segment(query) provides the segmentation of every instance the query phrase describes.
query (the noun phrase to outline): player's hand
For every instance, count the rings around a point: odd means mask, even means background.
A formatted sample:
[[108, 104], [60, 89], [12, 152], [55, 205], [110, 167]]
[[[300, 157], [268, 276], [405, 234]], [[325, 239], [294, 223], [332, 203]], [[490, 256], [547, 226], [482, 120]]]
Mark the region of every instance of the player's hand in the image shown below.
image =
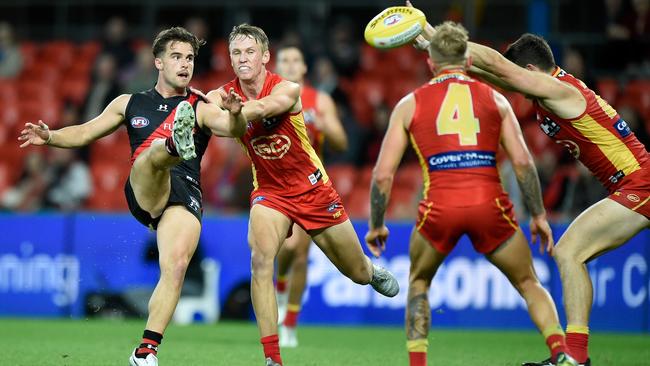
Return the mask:
[[24, 141], [19, 147], [23, 148], [29, 145], [45, 145], [50, 137], [50, 131], [48, 126], [40, 119], [38, 125], [33, 124], [29, 122], [25, 124], [25, 129], [21, 130], [21, 134], [18, 138], [19, 141]]
[[539, 215], [532, 218], [529, 225], [530, 229], [532, 243], [534, 246], [539, 240], [539, 251], [541, 255], [546, 251], [551, 255], [553, 254], [554, 242], [552, 231], [544, 213], [543, 215]]
[[196, 88], [192, 86], [189, 87], [189, 88], [191, 92], [196, 94], [200, 96], [204, 101], [209, 102], [211, 102], [210, 101], [205, 93], [199, 89]]
[[369, 230], [365, 237], [366, 244], [371, 253], [376, 257], [379, 257], [385, 249], [386, 242], [389, 234], [389, 229], [385, 226], [381, 226], [381, 227]]
[[422, 51], [427, 52], [429, 48], [430, 44], [430, 42], [425, 39], [423, 35], [419, 34], [413, 41], [413, 47], [420, 51]]
[[230, 88], [229, 92], [227, 93], [221, 89], [218, 90], [219, 95], [221, 96], [222, 102], [222, 106], [233, 114], [239, 114], [241, 111], [243, 106], [242, 97], [235, 92], [234, 88]]

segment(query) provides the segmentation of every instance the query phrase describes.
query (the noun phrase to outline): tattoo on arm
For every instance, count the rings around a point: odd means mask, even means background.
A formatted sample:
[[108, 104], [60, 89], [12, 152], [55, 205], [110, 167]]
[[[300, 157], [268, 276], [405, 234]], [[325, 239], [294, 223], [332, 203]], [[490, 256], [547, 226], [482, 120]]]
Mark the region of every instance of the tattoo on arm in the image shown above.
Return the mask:
[[517, 175], [517, 181], [524, 197], [524, 201], [531, 215], [535, 216], [544, 213], [544, 207], [542, 198], [539, 177], [534, 166], [525, 170], [521, 175]]
[[406, 331], [408, 340], [426, 339], [429, 331], [431, 313], [426, 292], [412, 296], [412, 297], [408, 299], [406, 313]]
[[374, 229], [380, 227], [384, 225], [384, 219], [387, 203], [387, 198], [385, 193], [380, 192], [379, 188], [374, 181], [371, 186], [371, 195], [370, 199], [371, 203], [371, 225]]

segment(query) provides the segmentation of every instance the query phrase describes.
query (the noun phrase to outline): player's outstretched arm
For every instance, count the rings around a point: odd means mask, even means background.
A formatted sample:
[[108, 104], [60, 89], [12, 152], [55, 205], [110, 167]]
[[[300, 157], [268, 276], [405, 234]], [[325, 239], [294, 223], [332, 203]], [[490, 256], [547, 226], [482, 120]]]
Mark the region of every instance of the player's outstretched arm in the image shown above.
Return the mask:
[[390, 195], [394, 175], [398, 167], [409, 141], [408, 139], [407, 130], [415, 109], [415, 100], [412, 93], [405, 97], [397, 104], [390, 117], [388, 129], [384, 137], [378, 159], [375, 166], [371, 183], [370, 202], [371, 206], [370, 211], [369, 230], [365, 237], [366, 244], [373, 255], [379, 257], [384, 249], [389, 232], [384, 223], [384, 218]]
[[524, 198], [524, 202], [531, 215], [530, 229], [533, 243], [536, 243], [539, 238], [540, 252], [543, 252], [544, 248], [550, 253], [552, 250], [554, 243], [552, 232], [548, 223], [541, 193], [541, 186], [535, 165], [532, 157], [524, 141], [522, 133], [515, 115], [510, 105], [505, 97], [495, 91], [494, 96], [502, 118], [501, 139], [501, 143], [509, 157], [512, 163], [518, 184]]
[[325, 139], [333, 150], [340, 152], [347, 150], [348, 144], [347, 136], [340, 120], [338, 116], [335, 103], [329, 95], [320, 91], [317, 95], [317, 102], [320, 113], [316, 118], [317, 127], [323, 132]]
[[242, 112], [243, 103], [241, 96], [236, 93], [232, 87], [227, 94], [222, 88], [208, 93], [205, 97], [210, 103], [199, 102], [197, 109], [197, 118], [200, 125], [209, 128], [214, 135], [226, 137], [240, 137], [245, 134], [247, 125], [246, 118]]
[[104, 110], [100, 115], [88, 122], [78, 125], [69, 126], [58, 130], [50, 130], [46, 124], [40, 121], [38, 125], [27, 122], [18, 139], [20, 141], [24, 141], [19, 147], [25, 147], [29, 145], [49, 145], [64, 148], [74, 148], [84, 146], [98, 139], [111, 133], [117, 129], [123, 121], [125, 115], [126, 107], [130, 99], [131, 94], [123, 94], [113, 100]]
[[291, 111], [297, 112], [301, 109], [300, 100], [300, 86], [299, 84], [284, 80], [276, 85], [268, 96], [262, 98], [257, 100], [251, 100], [244, 103], [243, 114], [251, 121], [256, 121], [275, 116]]

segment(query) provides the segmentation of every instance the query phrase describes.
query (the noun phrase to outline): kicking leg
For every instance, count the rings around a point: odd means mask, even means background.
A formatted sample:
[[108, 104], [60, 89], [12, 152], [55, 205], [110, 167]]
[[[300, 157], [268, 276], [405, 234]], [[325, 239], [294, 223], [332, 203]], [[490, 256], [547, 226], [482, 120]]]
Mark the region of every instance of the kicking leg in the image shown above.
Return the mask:
[[588, 326], [593, 296], [593, 290], [591, 280], [585, 264], [589, 261], [608, 251], [612, 250], [622, 245], [641, 230], [650, 226], [650, 220], [642, 215], [625, 207], [614, 201], [606, 198], [593, 205], [574, 220], [558, 242], [554, 251], [554, 257], [559, 269], [562, 281], [564, 305], [567, 318], [567, 341], [571, 352], [581, 364], [588, 360]]

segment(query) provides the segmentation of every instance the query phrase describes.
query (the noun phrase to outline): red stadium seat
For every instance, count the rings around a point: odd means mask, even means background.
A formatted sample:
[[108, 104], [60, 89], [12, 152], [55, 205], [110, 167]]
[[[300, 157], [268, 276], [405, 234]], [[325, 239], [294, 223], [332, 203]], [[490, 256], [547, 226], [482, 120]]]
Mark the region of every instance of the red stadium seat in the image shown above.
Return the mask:
[[369, 185], [356, 184], [349, 196], [348, 202], [343, 202], [349, 217], [357, 219], [367, 219], [370, 214], [370, 208]]
[[351, 106], [356, 119], [361, 123], [365, 125], [371, 125], [374, 117], [374, 108], [383, 102], [385, 97], [384, 86], [381, 79], [368, 78], [362, 75], [358, 75], [350, 85], [349, 95], [348, 96], [351, 102]]
[[33, 42], [21, 42], [20, 46], [21, 54], [23, 58], [23, 68], [28, 68], [32, 66], [36, 61], [39, 48], [37, 44]]
[[356, 176], [357, 172], [355, 167], [350, 164], [336, 164], [338, 165], [327, 166], [326, 169], [328, 175], [337, 191], [341, 197], [344, 203], [349, 202], [349, 195], [353, 189], [356, 183]]
[[28, 100], [23, 100], [18, 103], [20, 114], [20, 121], [36, 123], [41, 120], [48, 124], [51, 127], [56, 128], [58, 123], [60, 122], [61, 110], [61, 105], [55, 100], [46, 100], [42, 101]]
[[394, 184], [391, 192], [390, 201], [387, 210], [386, 216], [391, 219], [407, 220], [412, 220], [416, 218], [417, 214], [417, 204], [418, 190], [408, 187], [396, 185]]
[[31, 67], [23, 69], [23, 70], [20, 76], [20, 81], [21, 83], [28, 80], [31, 81], [41, 82], [47, 85], [54, 85], [58, 82], [62, 75], [61, 69], [58, 66], [44, 63], [34, 63]]
[[69, 101], [78, 106], [82, 105], [86, 99], [90, 83], [89, 79], [87, 75], [79, 75], [78, 77], [70, 78], [67, 77], [62, 80], [59, 86], [60, 97], [64, 100]]
[[123, 187], [129, 172], [130, 165], [122, 163], [107, 162], [96, 163], [91, 165], [91, 172], [93, 180], [93, 194], [88, 200], [86, 206], [90, 209], [101, 211], [123, 211], [128, 209], [124, 195]]
[[617, 99], [619, 92], [619, 84], [616, 79], [606, 78], [602, 78], [597, 80], [596, 85], [597, 93], [605, 100], [611, 105], [616, 105]]
[[48, 42], [42, 45], [39, 57], [39, 63], [42, 62], [55, 65], [61, 69], [66, 69], [71, 64], [76, 53], [75, 45], [68, 41], [59, 40]]
[[404, 187], [410, 190], [419, 191], [420, 187], [423, 185], [422, 168], [419, 163], [409, 163], [402, 166], [396, 172], [394, 180], [393, 187]]
[[17, 85], [18, 94], [24, 99], [20, 102], [27, 100], [46, 104], [58, 101], [60, 96], [56, 93], [56, 90], [52, 86], [42, 82], [31, 79], [21, 81]]
[[130, 161], [131, 153], [130, 146], [128, 142], [128, 136], [125, 128], [120, 128], [112, 134], [104, 137], [96, 141], [90, 145], [90, 161], [91, 165], [110, 162], [128, 167], [130, 170]]
[[638, 109], [643, 115], [647, 115], [650, 111], [650, 80], [634, 80], [629, 83], [625, 88], [624, 97], [625, 101], [629, 103]]

